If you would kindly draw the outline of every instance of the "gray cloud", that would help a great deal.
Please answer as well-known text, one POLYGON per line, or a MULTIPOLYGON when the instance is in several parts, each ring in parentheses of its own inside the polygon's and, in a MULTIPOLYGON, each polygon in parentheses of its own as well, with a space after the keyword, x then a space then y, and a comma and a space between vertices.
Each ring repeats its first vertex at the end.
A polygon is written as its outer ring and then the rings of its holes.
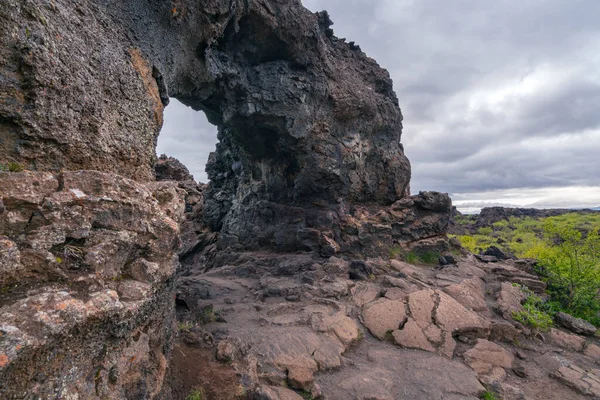
POLYGON ((170 103, 165 110, 163 127, 158 139, 157 154, 166 154, 178 158, 190 171, 197 181, 206 182, 207 178, 205 171, 205 166, 210 152, 214 151, 217 140, 217 128, 208 122, 203 112, 194 110, 184 105, 175 99, 171 99, 170 103))
MULTIPOLYGON (((600 43, 600 2, 593 0, 502 0, 490 1, 468 0, 303 0, 304 5, 315 12, 327 8, 333 20, 336 35, 357 42, 365 52, 390 71, 405 117, 403 143, 413 166, 413 190, 436 190, 450 192, 456 199, 486 191, 494 202, 497 190, 568 187, 593 188, 600 187, 598 154, 600 150, 600 43)), ((213 127, 198 128, 200 133, 182 127, 187 123, 186 117, 162 129, 175 132, 169 142, 174 155, 178 141, 212 150, 216 135, 213 127)), ((207 157, 202 154, 190 168, 201 180, 200 166, 207 157)), ((169 123, 174 106, 168 106, 165 119, 169 123)))

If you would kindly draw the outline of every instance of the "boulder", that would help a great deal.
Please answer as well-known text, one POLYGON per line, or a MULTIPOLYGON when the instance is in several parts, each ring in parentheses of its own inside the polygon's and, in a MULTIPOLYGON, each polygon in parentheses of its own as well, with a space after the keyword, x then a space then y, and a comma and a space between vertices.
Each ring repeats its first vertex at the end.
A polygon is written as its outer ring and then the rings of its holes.
POLYGON ((483 254, 485 256, 489 256, 497 258, 499 260, 505 260, 509 258, 509 256, 504 252, 497 247, 495 246, 491 246, 487 248, 483 254))
POLYGON ((558 324, 567 329, 573 332, 578 334, 589 335, 594 335, 597 330, 595 326, 588 322, 580 318, 577 318, 563 312, 560 312, 555 315, 555 319, 558 324))
POLYGON ((353 280, 367 280, 373 275, 375 271, 373 267, 367 263, 361 260, 355 260, 350 262, 349 269, 349 278, 353 280))

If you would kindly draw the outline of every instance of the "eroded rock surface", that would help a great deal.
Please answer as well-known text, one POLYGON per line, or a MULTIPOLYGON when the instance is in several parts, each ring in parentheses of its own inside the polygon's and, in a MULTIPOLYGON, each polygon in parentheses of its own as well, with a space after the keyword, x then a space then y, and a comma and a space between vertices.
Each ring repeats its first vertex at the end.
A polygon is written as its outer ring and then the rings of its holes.
POLYGON ((267 254, 263 252, 239 253, 226 264, 206 272, 192 268, 189 275, 181 278, 179 295, 191 309, 180 313, 180 321, 193 321, 214 336, 218 353, 237 372, 247 392, 257 387, 280 386, 318 398, 335 399, 355 398, 360 399, 433 398, 477 399, 488 389, 501 399, 582 399, 592 395, 600 352, 597 338, 572 335, 558 328, 548 332, 532 331, 504 313, 496 304, 499 293, 506 289, 519 287, 506 283, 503 271, 512 269, 515 263, 487 265, 470 257, 458 261, 456 267, 440 269, 393 260, 367 259, 363 261, 373 268, 371 279, 358 281, 349 279, 350 261, 313 255, 267 254), (478 306, 471 310, 459 302, 465 300, 465 287, 477 287, 478 306), (217 316, 207 323, 197 322, 195 315, 204 315, 209 310, 217 316), (194 292, 191 287, 204 287, 204 292, 194 292), (440 288, 438 283, 457 282, 440 288), (565 371, 566 364, 574 366, 565 371))
POLYGON ((176 252, 179 245, 179 222, 183 215, 183 193, 173 184, 140 184, 117 175, 91 171, 76 171, 56 175, 42 172, 0 173, 0 188, 6 209, 0 215, 2 289, 0 297, 0 398, 22 398, 23 393, 42 398, 154 398, 161 392, 170 352, 174 312, 172 302, 174 294, 173 278, 177 265, 176 252))

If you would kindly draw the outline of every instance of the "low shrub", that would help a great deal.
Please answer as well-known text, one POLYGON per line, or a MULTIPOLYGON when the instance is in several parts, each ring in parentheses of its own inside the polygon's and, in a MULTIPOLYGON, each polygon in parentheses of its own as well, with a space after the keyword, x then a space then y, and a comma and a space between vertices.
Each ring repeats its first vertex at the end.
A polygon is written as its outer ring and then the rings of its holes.
POLYGON ((191 391, 185 399, 186 400, 203 400, 204 398, 204 393, 203 391, 198 389, 195 389, 191 391))
POLYGON ((6 164, 0 164, 0 171, 9 172, 20 172, 24 170, 24 166, 18 163, 14 162, 10 162, 6 164))
POLYGON ((513 312, 513 319, 524 324, 525 325, 535 329, 546 330, 550 328, 553 324, 552 315, 545 311, 545 308, 543 300, 528 289, 524 287, 520 288, 528 295, 523 305, 523 310, 518 312, 513 312))

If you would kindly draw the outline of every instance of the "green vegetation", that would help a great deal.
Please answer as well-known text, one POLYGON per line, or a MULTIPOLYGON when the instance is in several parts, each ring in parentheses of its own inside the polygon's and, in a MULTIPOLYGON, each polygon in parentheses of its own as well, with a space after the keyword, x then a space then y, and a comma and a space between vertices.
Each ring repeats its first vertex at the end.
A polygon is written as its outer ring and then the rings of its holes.
POLYGON ((214 310, 212 306, 209 306, 204 308, 199 312, 198 319, 201 324, 206 324, 214 322, 222 322, 224 321, 222 317, 220 316, 219 312, 214 310))
MULTIPOLYGON (((511 252, 520 257, 535 257, 530 251, 544 244, 544 228, 547 223, 551 223, 559 229, 570 228, 581 232, 586 236, 587 232, 598 231, 600 227, 600 213, 584 214, 573 212, 554 217, 542 219, 511 217, 507 220, 498 221, 490 227, 482 227, 474 235, 450 235, 457 238, 463 247, 473 253, 484 251, 490 246, 494 245, 505 251, 511 252)), ((474 222, 473 216, 462 216, 454 221, 462 226, 474 222)))
POLYGON ((435 251, 411 251, 403 255, 403 260, 408 263, 413 264, 437 264, 439 257, 439 252, 435 251))
POLYGON ((396 247, 391 248, 389 252, 389 258, 392 259, 397 259, 403 254, 403 250, 402 249, 400 246, 396 246, 396 247))
POLYGON ((548 285, 549 300, 545 302, 538 297, 529 296, 524 311, 515 315, 516 319, 530 326, 542 329, 549 326, 548 317, 558 311, 562 311, 600 326, 600 213, 573 213, 539 219, 514 217, 494 223, 491 227, 480 228, 475 235, 462 235, 457 237, 464 248, 474 253, 478 253, 493 245, 521 257, 537 259, 537 272, 548 285))
POLYGON ((300 392, 300 395, 303 399, 308 400, 314 400, 314 399, 313 395, 309 392, 305 391, 301 391, 303 392, 300 392))
POLYGON ((24 170, 24 166, 18 163, 14 162, 10 162, 6 164, 0 164, 0 172, 4 171, 5 172, 20 172, 24 170))
POLYGON ((204 399, 204 395, 203 391, 198 389, 195 389, 191 391, 185 399, 186 400, 202 400, 204 399))
POLYGON ((490 391, 487 391, 483 393, 480 398, 483 400, 498 400, 498 399, 494 393, 490 391))
POLYGON ((389 253, 390 259, 400 259, 410 264, 437 264, 439 259, 440 253, 437 251, 432 251, 414 250, 407 252, 399 246, 390 249, 389 253))
POLYGON ((395 340, 393 334, 393 330, 387 330, 385 336, 385 340, 392 343, 395 343, 395 340))
POLYGON ((528 255, 538 259, 538 272, 548 284, 548 292, 551 298, 550 307, 556 311, 563 311, 576 317, 582 318, 598 326, 600 322, 598 315, 600 311, 600 236, 597 230, 588 231, 585 237, 581 231, 568 226, 560 225, 548 220, 544 228, 544 242, 528 250, 528 255))
POLYGON ((186 322, 182 322, 178 324, 178 329, 181 331, 189 332, 193 327, 195 325, 191 322, 187 321, 186 322))
POLYGON ((546 306, 542 299, 525 287, 520 288, 528 295, 523 305, 524 310, 514 313, 513 314, 513 318, 518 321, 529 327, 542 330, 547 330, 552 326, 553 322, 552 316, 543 309, 547 307, 546 306))

